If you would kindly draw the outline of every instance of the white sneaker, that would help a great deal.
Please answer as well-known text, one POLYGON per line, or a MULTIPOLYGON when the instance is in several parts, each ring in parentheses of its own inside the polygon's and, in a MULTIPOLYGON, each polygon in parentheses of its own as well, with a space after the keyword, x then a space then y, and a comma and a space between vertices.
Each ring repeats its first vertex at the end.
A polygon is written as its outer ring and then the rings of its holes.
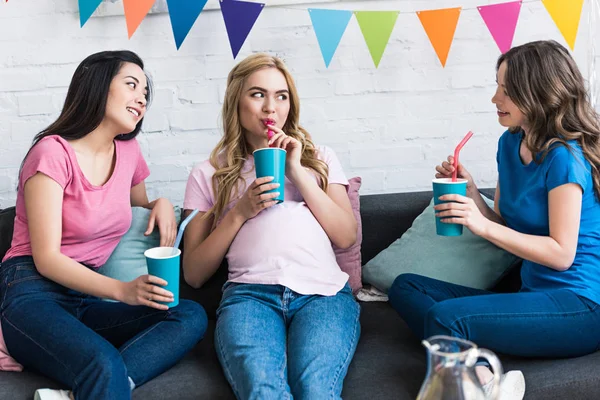
MULTIPOLYGON (((525 381, 523 373, 517 369, 513 371, 510 371, 503 375, 500 386, 500 392, 497 400, 522 400, 525 393, 525 381)), ((490 381, 483 386, 486 396, 490 396, 493 388, 492 381, 490 381)))
POLYGON ((35 393, 34 400, 71 400, 70 391, 65 390, 45 389, 38 389, 35 393))

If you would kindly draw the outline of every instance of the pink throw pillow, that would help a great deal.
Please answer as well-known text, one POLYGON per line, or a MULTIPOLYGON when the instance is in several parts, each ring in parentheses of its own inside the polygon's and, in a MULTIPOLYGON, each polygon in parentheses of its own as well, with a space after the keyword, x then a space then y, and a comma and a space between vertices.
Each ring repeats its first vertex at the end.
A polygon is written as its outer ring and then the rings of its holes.
POLYGON ((0 324, 0 371, 12 371, 19 372, 23 370, 22 364, 20 364, 9 355, 5 342, 3 338, 2 330, 0 324))
POLYGON ((349 275, 349 283, 354 294, 362 288, 362 263, 361 254, 362 232, 362 227, 360 211, 360 207, 359 190, 361 186, 361 177, 354 177, 349 180, 349 185, 347 190, 350 201, 357 223, 357 238, 356 243, 347 249, 343 249, 333 246, 336 256, 337 262, 341 269, 343 271, 349 275))

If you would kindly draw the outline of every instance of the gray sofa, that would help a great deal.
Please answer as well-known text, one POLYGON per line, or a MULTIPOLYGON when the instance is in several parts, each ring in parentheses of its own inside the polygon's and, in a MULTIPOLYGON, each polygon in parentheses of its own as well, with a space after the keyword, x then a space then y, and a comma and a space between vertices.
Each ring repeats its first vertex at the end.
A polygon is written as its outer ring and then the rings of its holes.
MULTIPOLYGON (((343 399, 415 399, 425 374, 426 366, 425 350, 388 303, 361 303, 361 317, 362 333, 356 354, 350 366, 343 390, 343 399)), ((206 337, 177 365, 152 381, 134 391, 133 399, 234 399, 233 395, 221 371, 213 345, 213 336, 215 312, 221 295, 219 291, 227 276, 224 266, 204 287, 196 291, 182 282, 181 296, 198 301, 205 307, 211 319, 206 337)), ((579 358, 559 360, 528 360, 500 355, 506 370, 519 369, 524 372, 527 384, 526 399, 572 399, 583 400, 600 399, 600 352, 579 358)), ((363 231, 362 255, 364 264, 400 236, 409 228, 413 220, 427 205, 431 198, 431 192, 403 193, 361 196, 361 211, 363 231)), ((32 399, 36 387, 57 387, 56 383, 33 372, 25 371, 20 373, 0 372, 0 399, 32 399)), ((14 215, 14 207, 0 211, 0 258, 10 245, 14 215)), ((519 271, 515 268, 495 287, 498 292, 515 291, 519 284, 519 271)))

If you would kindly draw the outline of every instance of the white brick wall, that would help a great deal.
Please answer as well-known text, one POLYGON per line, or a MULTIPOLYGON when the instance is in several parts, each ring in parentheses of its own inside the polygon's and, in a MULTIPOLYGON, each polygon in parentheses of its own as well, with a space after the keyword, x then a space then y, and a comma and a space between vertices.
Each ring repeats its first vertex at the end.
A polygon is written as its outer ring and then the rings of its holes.
MULTIPOLYGON (((434 166, 449 153, 469 129, 477 134, 463 150, 462 158, 482 186, 493 186, 495 182, 495 144, 503 129, 496 122, 495 110, 490 100, 495 88, 495 61, 499 53, 475 6, 500 2, 496 0, 433 0, 389 1, 369 0, 310 5, 343 9, 400 10, 405 12, 458 6, 464 6, 445 70, 440 64, 415 13, 401 14, 378 69, 374 67, 356 20, 352 19, 329 69, 325 68, 305 5, 265 8, 238 57, 238 61, 252 52, 266 51, 283 57, 293 72, 302 98, 302 122, 318 143, 331 146, 337 153, 349 177, 359 174, 363 179, 362 194, 429 189, 434 166)), ((17 171, 34 135, 58 116, 73 70, 84 57, 94 52, 107 49, 132 49, 144 59, 158 89, 140 141, 152 173, 147 183, 151 197, 166 196, 176 203, 182 202, 188 173, 194 164, 206 158, 219 138, 220 112, 227 73, 234 65, 221 13, 214 10, 203 11, 179 52, 175 47, 168 14, 154 14, 147 17, 131 40, 127 39, 124 16, 93 17, 80 29, 76 0, 19 0, 0 5, 0 209, 14 204, 17 171)), ((548 38, 564 41, 541 2, 523 3, 514 44, 548 38)), ((588 0, 585 4, 576 48, 574 54, 587 77, 591 51, 588 0)))

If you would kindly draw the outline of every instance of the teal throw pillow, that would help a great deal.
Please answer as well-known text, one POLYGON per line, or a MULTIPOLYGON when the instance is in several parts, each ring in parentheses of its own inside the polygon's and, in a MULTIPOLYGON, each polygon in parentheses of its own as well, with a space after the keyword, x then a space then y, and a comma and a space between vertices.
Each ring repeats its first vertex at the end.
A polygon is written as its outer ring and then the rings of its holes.
MULTIPOLYGON (((422 275, 436 279, 474 288, 487 290, 493 287, 506 272, 520 260, 515 256, 496 246, 490 242, 470 232, 468 228, 463 229, 463 235, 455 237, 437 236, 436 231, 433 204, 433 199, 427 208, 414 221, 411 227, 397 240, 371 260, 363 268, 363 281, 370 284, 387 293, 395 278, 401 274, 410 273, 422 275)), ((484 197, 487 204, 493 209, 494 202, 484 197)))
MULTIPOLYGON (((134 280, 141 275, 147 274, 147 267, 144 253, 146 250, 160 245, 160 234, 157 226, 155 226, 153 232, 148 236, 143 235, 147 228, 148 222, 151 211, 142 207, 132 207, 132 223, 128 232, 124 235, 106 263, 97 271, 103 275, 122 281, 127 282, 134 280)), ((174 210, 177 223, 179 224, 181 215, 181 209, 175 206, 174 210)))

